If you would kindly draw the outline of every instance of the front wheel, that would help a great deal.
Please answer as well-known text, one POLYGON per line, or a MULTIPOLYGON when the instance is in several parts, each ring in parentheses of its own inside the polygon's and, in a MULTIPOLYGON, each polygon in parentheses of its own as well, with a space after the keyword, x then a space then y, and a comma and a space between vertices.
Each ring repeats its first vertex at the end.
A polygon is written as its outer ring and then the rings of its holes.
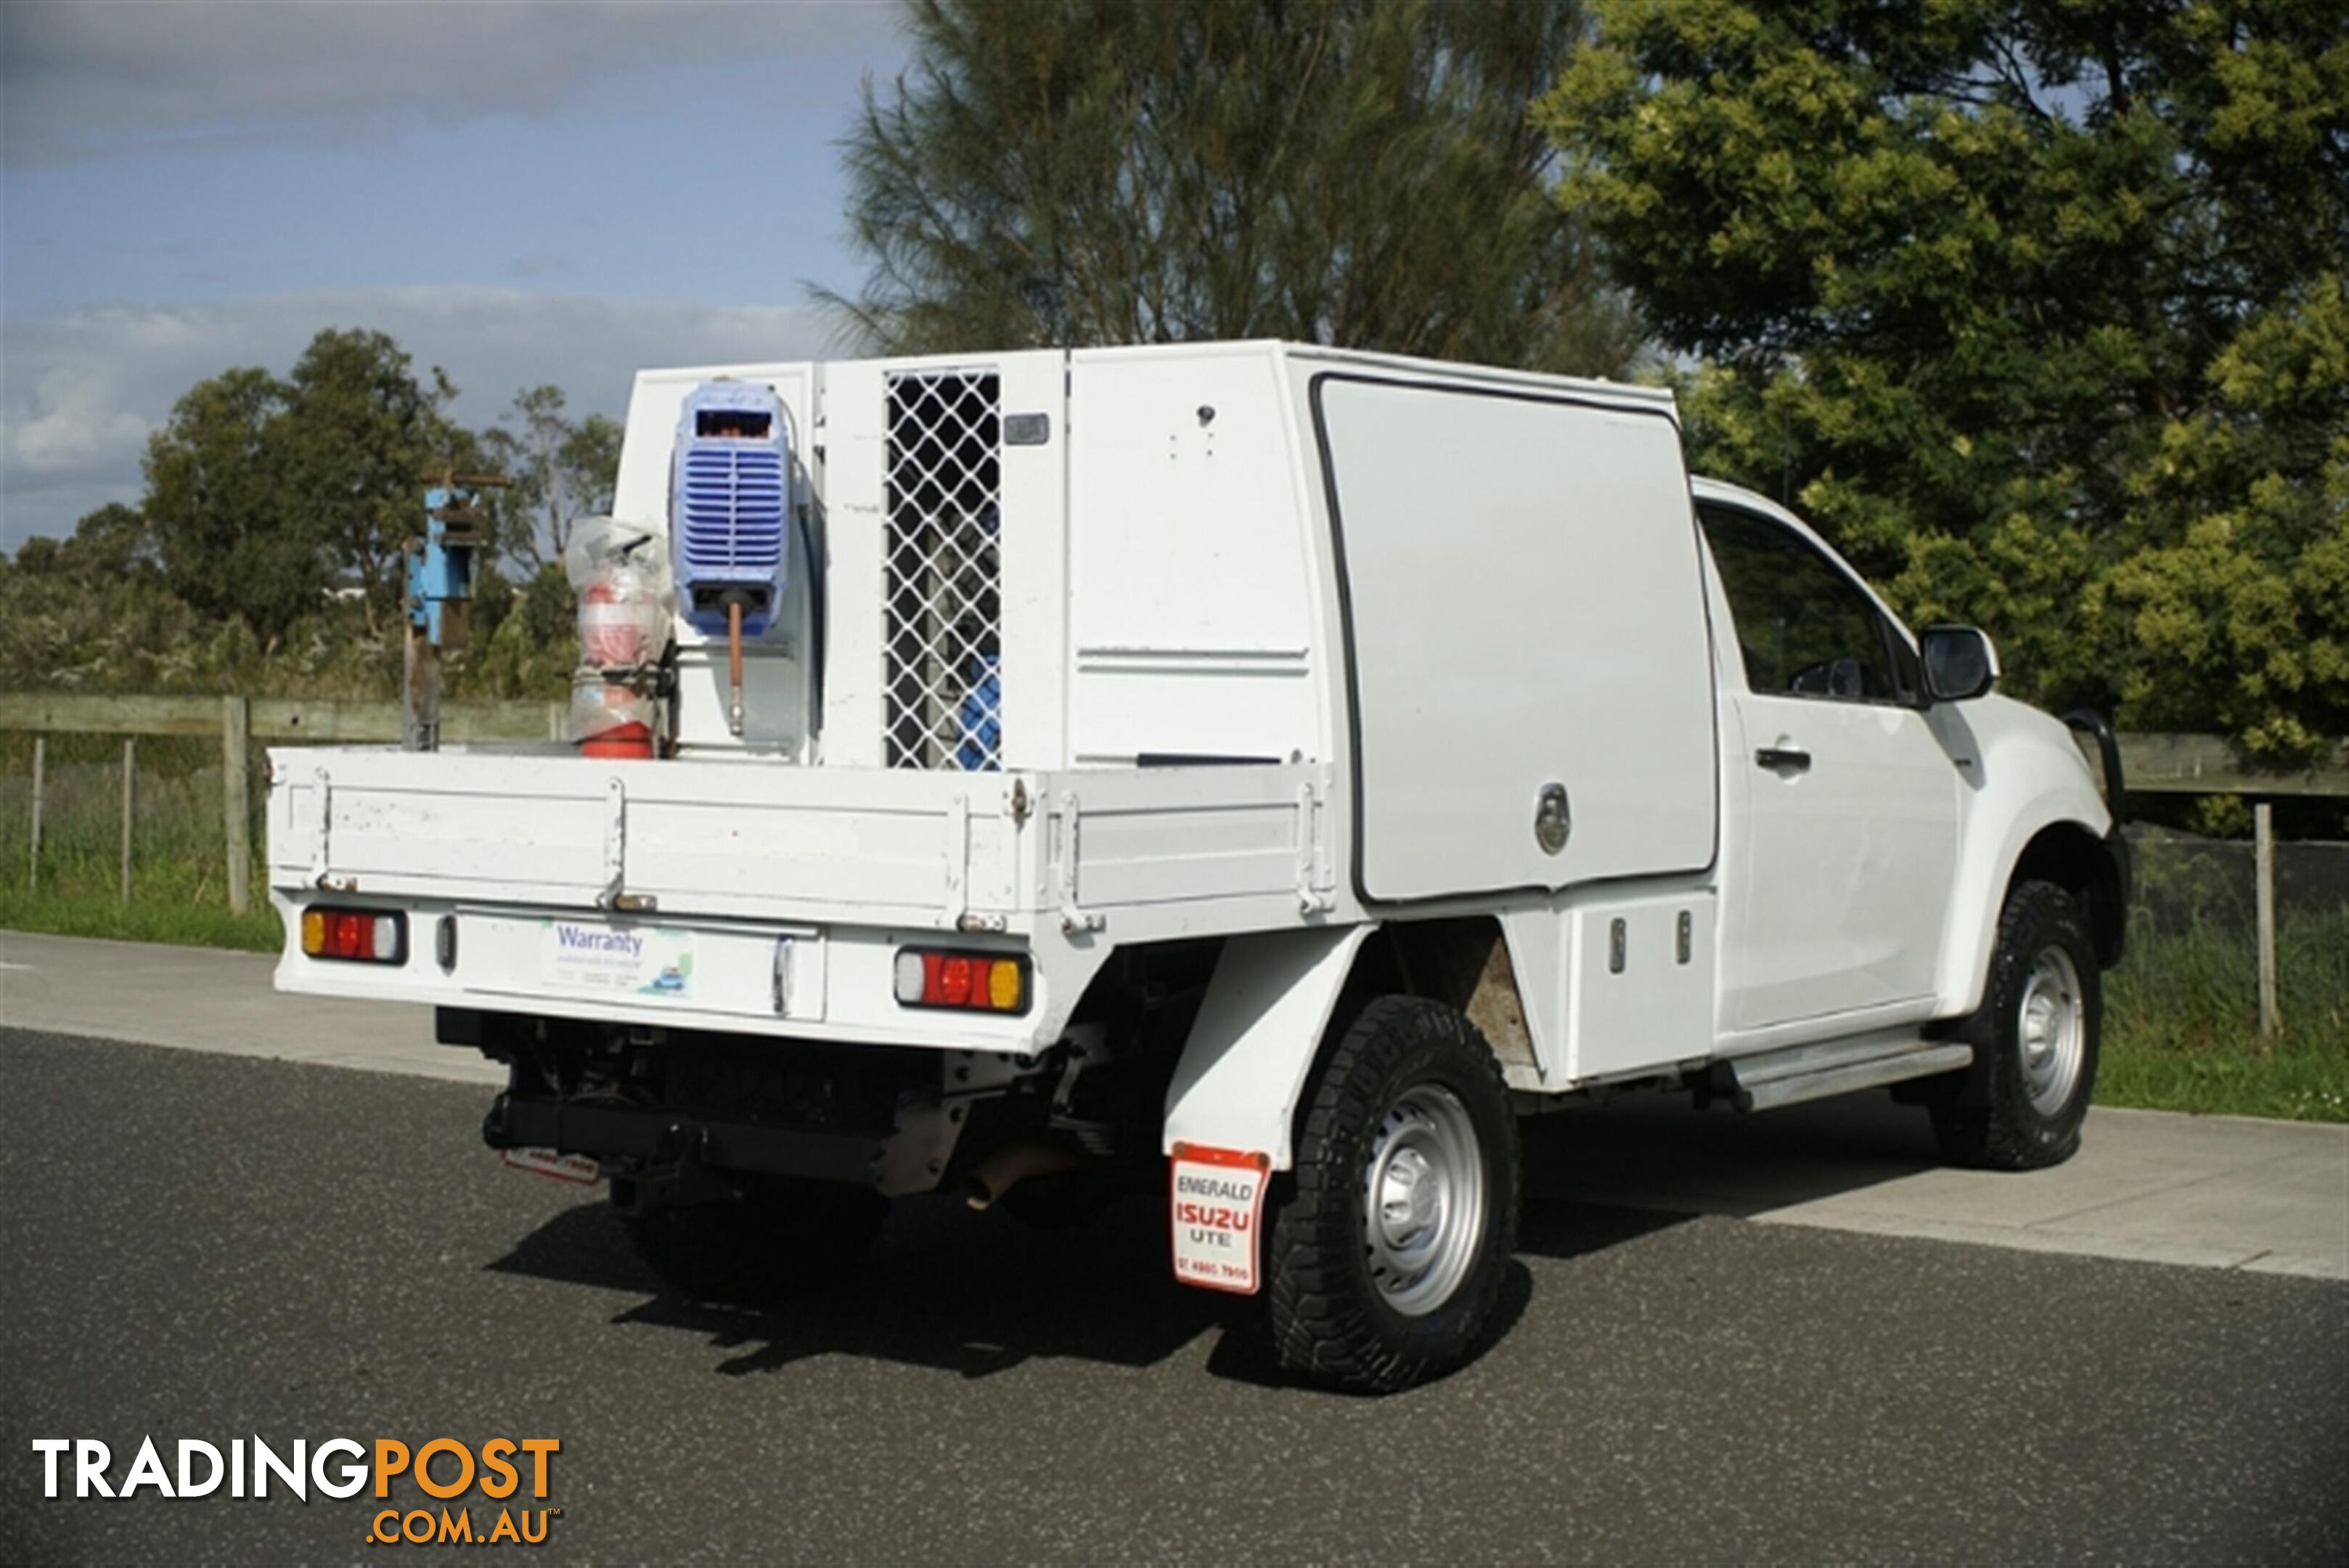
POLYGON ((1396 995, 1371 1002, 1318 1066, 1309 1084, 1292 1191, 1278 1208, 1268 1239, 1268 1308, 1274 1351, 1284 1371, 1310 1380, 1366 1392, 1393 1392, 1450 1371, 1475 1353, 1489 1323, 1514 1249, 1518 1210, 1516 1130, 1498 1064, 1475 1025, 1456 1010, 1430 1001, 1396 995))
POLYGON ((2076 1153, 2096 1074, 2101 1024, 2100 979, 2093 937, 2078 902, 2062 888, 2043 881, 2024 881, 2009 892, 1982 1007, 1956 1033, 1976 1048, 1975 1093, 1931 1110, 1941 1153, 1953 1163, 1982 1168, 2018 1170, 2054 1167, 2076 1153))

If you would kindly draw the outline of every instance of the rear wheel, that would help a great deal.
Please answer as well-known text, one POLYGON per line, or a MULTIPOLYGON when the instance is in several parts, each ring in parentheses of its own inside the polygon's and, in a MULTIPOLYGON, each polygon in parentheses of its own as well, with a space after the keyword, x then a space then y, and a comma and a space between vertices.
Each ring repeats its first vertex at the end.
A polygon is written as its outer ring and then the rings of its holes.
POLYGON ((1369 1392, 1392 1392, 1443 1375, 1475 1354, 1489 1324, 1514 1247, 1518 1209, 1516 1129, 1498 1065, 1475 1025, 1455 1009, 1421 999, 1386 996, 1370 1003, 1322 1061, 1310 1080, 1292 1191, 1278 1207, 1267 1241, 1268 1309, 1274 1351, 1284 1370, 1313 1381, 1369 1392))
POLYGON ((730 1304, 758 1305, 839 1276, 868 1249, 886 1215, 887 1200, 869 1189, 823 1182, 771 1180, 752 1183, 738 1197, 670 1207, 627 1217, 626 1223, 640 1257, 668 1284, 688 1296, 730 1304))
POLYGON ((2018 1170, 2053 1167, 2076 1153, 2096 1074, 2101 1024, 2101 990, 2093 937, 2081 907, 2065 889, 2050 883, 2026 880, 2008 894, 1982 1006, 1957 1031, 1978 1053, 1974 1094, 1931 1108, 1941 1152, 1951 1162, 1977 1168, 2018 1170))

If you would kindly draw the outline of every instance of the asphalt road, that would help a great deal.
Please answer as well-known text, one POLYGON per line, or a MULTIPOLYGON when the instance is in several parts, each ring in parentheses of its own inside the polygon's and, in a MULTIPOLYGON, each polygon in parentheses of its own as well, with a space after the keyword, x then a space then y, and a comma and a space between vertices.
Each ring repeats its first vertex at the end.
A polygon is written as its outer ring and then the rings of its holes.
POLYGON ((103 1438, 119 1480, 140 1438, 267 1438, 556 1437, 549 1549, 562 1560, 1017 1561, 2254 1561, 2268 1564, 2349 1561, 2349 1284, 1537 1202, 1530 1206, 1503 1341, 1443 1384, 1380 1402, 1271 1386, 1245 1331, 1245 1304, 1173 1287, 1152 1207, 1134 1202, 1078 1237, 1041 1235, 936 1200, 902 1204, 863 1273, 782 1313, 735 1315, 662 1298, 599 1205, 578 1189, 502 1170, 475 1138, 484 1092, 446 1083, 0 1031, 9 1124, 0 1152, 0 1557, 11 1561, 423 1561, 438 1552, 367 1545, 372 1500, 43 1500, 35 1437, 103 1438))

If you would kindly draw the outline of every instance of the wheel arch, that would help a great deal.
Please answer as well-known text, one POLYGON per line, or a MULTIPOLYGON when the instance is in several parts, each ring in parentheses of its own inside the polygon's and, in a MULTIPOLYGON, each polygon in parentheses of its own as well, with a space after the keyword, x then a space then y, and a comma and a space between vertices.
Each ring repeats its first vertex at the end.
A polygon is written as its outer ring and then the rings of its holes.
POLYGON ((2025 845, 2007 882, 2007 890, 2023 880, 2044 880, 2064 888, 2080 903, 2088 917, 2099 967, 2108 971, 2119 962, 2126 950, 2127 883, 2124 843, 2115 836, 2099 836, 2077 822, 2064 821, 2045 826, 2025 845))
POLYGON ((1961 877, 1951 926, 1944 944, 1937 1013, 1944 1019, 1961 1019, 1981 1006, 2002 912, 2014 887, 2026 880, 2044 880, 2063 888, 2080 902, 2089 920, 2099 967, 2108 970, 2119 961, 2126 946, 2128 883, 2126 843, 2115 834, 2100 832, 2073 815, 2044 814, 2017 824, 1992 877, 1961 877))
POLYGON ((1167 1088, 1161 1137, 1162 1152, 1172 1155, 1179 1143, 1265 1154, 1277 1171, 1294 1165, 1296 1114, 1307 1076, 1330 1029, 1363 949, 1379 928, 1363 924, 1236 936, 1225 941, 1167 1088))
POLYGON ((1162 1150, 1170 1154, 1177 1142, 1268 1153, 1276 1170, 1291 1168, 1302 1091, 1317 1060, 1372 998, 1392 993, 1422 997, 1453 1006, 1474 1022, 1506 1074, 1537 1073, 1535 1050, 1501 922, 1489 914, 1238 936, 1226 940, 1178 1061, 1165 1100, 1162 1150))

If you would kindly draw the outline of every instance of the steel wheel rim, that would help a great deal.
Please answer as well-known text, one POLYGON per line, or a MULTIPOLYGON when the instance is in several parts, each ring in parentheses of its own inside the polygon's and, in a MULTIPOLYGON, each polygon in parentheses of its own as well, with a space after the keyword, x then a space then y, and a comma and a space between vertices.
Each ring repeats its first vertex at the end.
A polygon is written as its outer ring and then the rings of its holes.
POLYGON ((2033 1108, 2044 1116, 2056 1113, 2068 1102, 2077 1085, 2085 1054, 2086 1023, 2085 997, 2077 968, 2067 951, 2056 946, 2041 950, 2024 986, 2016 1014, 2017 1039, 2028 1097, 2033 1108))
POLYGON ((1377 1127, 1365 1168, 1363 1210, 1366 1258, 1372 1281, 1388 1306, 1407 1316, 1421 1316, 1445 1304, 1469 1272, 1482 1235, 1486 1200, 1485 1173, 1475 1130, 1464 1102, 1448 1088, 1431 1084, 1413 1086, 1398 1096, 1377 1127))

